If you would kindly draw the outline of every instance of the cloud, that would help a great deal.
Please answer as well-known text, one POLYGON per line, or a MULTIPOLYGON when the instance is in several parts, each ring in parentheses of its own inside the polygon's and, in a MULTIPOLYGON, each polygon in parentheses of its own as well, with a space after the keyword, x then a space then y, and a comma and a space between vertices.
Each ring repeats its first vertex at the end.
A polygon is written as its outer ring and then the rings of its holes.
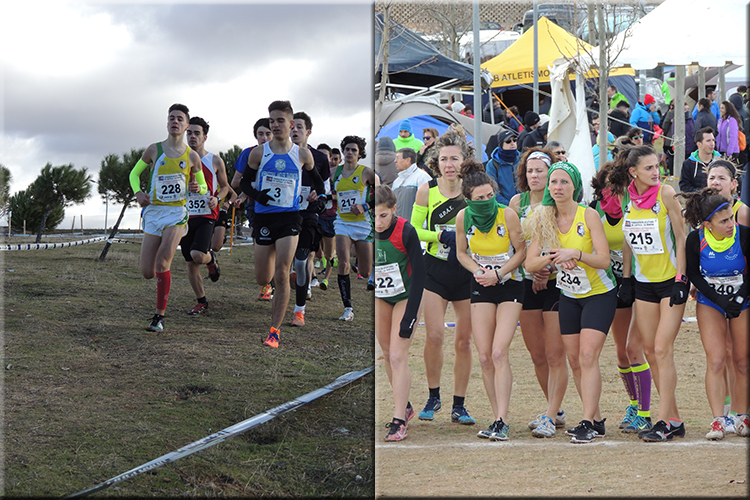
MULTIPOLYGON (((12 193, 28 186, 46 163, 85 166, 96 180, 101 160, 109 153, 122 153, 166 138, 167 107, 180 101, 212 124, 207 147, 218 154, 236 144, 245 147, 254 144, 252 124, 267 113, 267 104, 276 99, 290 99, 295 109, 309 112, 315 124, 310 142, 336 144, 348 133, 370 137, 372 100, 372 5, 368 3, 312 5, 202 4, 51 4, 42 9, 37 2, 15 2, 2 13, 11 29, 0 34, 4 46, 14 48, 0 52, 4 90, 2 144, 3 162, 13 173, 12 193)), ((103 214, 98 199, 80 207, 103 214)))

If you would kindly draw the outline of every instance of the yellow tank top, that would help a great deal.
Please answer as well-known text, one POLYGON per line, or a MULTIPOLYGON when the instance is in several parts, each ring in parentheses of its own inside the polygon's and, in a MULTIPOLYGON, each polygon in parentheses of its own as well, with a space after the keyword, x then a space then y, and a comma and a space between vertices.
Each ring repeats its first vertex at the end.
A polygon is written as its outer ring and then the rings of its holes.
POLYGON ((151 199, 151 205, 184 206, 187 200, 188 184, 191 171, 189 157, 191 149, 187 146, 182 155, 177 158, 169 158, 163 150, 161 143, 157 143, 157 158, 153 167, 148 189, 151 199))
POLYGON ((663 282, 674 278, 677 274, 675 240, 671 222, 662 198, 663 186, 659 186, 656 204, 650 209, 638 209, 626 191, 623 201, 624 206, 623 229, 625 240, 629 245, 633 253, 635 266, 633 274, 640 283, 650 282, 654 283, 663 282))
POLYGON ((732 208, 734 216, 735 221, 737 220, 737 216, 739 208, 744 204, 742 201, 738 200, 736 200, 732 208))
MULTIPOLYGON (((615 288, 616 282, 611 268, 603 269, 596 269, 582 262, 578 262, 577 268, 568 271, 558 266, 557 285, 563 295, 574 298, 582 298, 605 293, 615 288)), ((579 205, 573 223, 567 233, 558 232, 562 248, 568 248, 580 250, 584 253, 594 253, 594 249, 590 231, 585 222, 585 215, 586 207, 579 205)))
POLYGON ((623 274, 623 256, 622 249, 624 241, 624 234, 622 228, 622 218, 619 219, 615 225, 610 224, 609 218, 602 209, 598 201, 595 208, 599 214, 601 219, 606 237, 609 245, 610 253, 610 266, 614 275, 621 278, 623 274))
MULTIPOLYGON (((515 251, 510 239, 505 218, 505 206, 499 207, 493 230, 487 233, 483 233, 473 225, 467 229, 466 234, 470 251, 474 260, 481 266, 487 269, 495 270, 499 269, 514 255, 515 251)), ((521 275, 517 270, 513 270, 506 278, 511 280, 520 281, 523 279, 521 275)))
POLYGON ((360 221, 367 221, 366 214, 353 215, 350 211, 355 204, 364 204, 364 199, 365 185, 362 174, 365 167, 359 164, 353 173, 350 177, 339 176, 335 181, 334 188, 337 194, 338 204, 338 215, 340 220, 349 222, 360 221))

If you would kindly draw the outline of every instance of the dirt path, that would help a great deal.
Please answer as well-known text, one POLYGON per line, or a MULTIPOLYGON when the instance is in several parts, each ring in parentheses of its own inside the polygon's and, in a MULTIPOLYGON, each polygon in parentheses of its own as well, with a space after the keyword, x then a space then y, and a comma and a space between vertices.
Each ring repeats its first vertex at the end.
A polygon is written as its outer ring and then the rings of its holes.
MULTIPOLYGON (((392 415, 392 397, 383 366, 382 352, 376 345, 376 495, 381 496, 634 496, 640 493, 650 496, 690 496, 747 497, 748 440, 731 434, 720 442, 708 442, 705 437, 711 418, 704 387, 705 357, 695 322, 684 322, 677 338, 676 361, 678 372, 677 400, 687 429, 687 437, 670 443, 643 443, 636 437, 620 433, 617 426, 628 403, 624 388, 617 371, 614 342, 608 337, 600 361, 603 379, 601 410, 607 421, 607 435, 592 444, 574 445, 559 431, 553 439, 533 438, 526 424, 545 408, 545 400, 535 378, 531 361, 518 328, 511 347, 510 356, 514 379, 509 413, 510 441, 494 443, 476 438, 476 431, 487 427, 493 417, 481 379, 481 372, 476 354, 466 404, 477 425, 463 426, 451 423, 449 408, 452 389, 453 328, 446 328, 445 359, 441 383, 443 402, 447 404, 432 423, 413 419, 405 442, 391 444, 383 441, 384 425, 392 415)), ((425 403, 427 392, 422 355, 425 334, 423 326, 418 328, 410 353, 412 376, 411 400, 418 412, 425 403)), ((567 414, 567 427, 574 427, 581 418, 581 406, 571 375, 563 406, 567 414)), ((686 309, 685 317, 695 317, 695 302, 691 301, 686 309)), ((653 388, 652 415, 658 412, 658 396, 653 388)), ((452 321, 451 309, 446 322, 452 321)))

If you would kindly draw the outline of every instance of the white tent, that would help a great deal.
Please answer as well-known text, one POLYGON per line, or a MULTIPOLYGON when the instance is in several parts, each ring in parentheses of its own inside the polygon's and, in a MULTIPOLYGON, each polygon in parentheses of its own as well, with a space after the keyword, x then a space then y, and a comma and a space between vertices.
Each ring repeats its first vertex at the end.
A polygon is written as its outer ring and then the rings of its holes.
MULTIPOLYGON (((719 67, 731 62, 744 65, 746 59, 747 11, 745 0, 724 0, 713 2, 702 0, 665 0, 661 5, 635 23, 631 29, 618 34, 612 47, 624 47, 611 67, 629 65, 635 69, 650 69, 660 65, 690 65, 695 64, 705 67, 719 67)), ((598 47, 592 52, 594 61, 598 61, 598 47)))

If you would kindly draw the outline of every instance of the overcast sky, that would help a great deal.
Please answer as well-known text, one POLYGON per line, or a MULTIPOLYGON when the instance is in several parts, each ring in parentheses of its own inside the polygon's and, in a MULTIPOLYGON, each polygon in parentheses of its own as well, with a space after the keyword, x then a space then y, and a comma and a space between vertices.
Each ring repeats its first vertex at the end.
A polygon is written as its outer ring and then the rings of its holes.
MULTIPOLYGON (((12 171, 11 194, 26 188, 48 162, 56 166, 71 163, 77 168, 86 167, 95 181, 103 158, 110 153, 120 154, 165 139, 168 107, 177 102, 187 105, 192 116, 201 116, 211 124, 206 149, 217 154, 238 145, 244 148, 255 144, 251 126, 267 113, 267 104, 278 99, 290 99, 295 111, 306 111, 314 121, 310 144, 325 142, 336 148, 345 135, 354 134, 368 138, 368 166, 374 155, 372 143, 372 3, 362 0, 321 4, 202 3, 116 4, 105 2, 40 2, 25 0, 0 5, 0 83, 1 93, 0 162, 12 171)), ((86 227, 104 227, 105 205, 93 184, 91 199, 85 204, 66 208, 66 218, 58 228, 70 229, 73 216, 78 229, 81 213, 86 227)), ((137 228, 139 208, 128 208, 121 228, 137 228)), ((112 226, 122 206, 109 204, 108 226, 112 226)))

